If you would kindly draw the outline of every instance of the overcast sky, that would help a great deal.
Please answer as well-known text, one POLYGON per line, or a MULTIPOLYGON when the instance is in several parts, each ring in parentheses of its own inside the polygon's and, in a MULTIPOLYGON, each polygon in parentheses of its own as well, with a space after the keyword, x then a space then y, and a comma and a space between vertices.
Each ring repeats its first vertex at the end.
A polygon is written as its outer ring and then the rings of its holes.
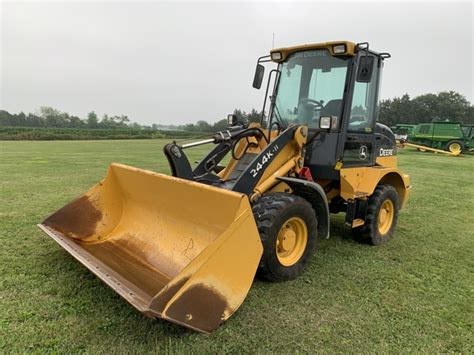
POLYGON ((473 102, 473 2, 438 2, 334 3, 321 2, 289 3, 263 3, 259 2, 231 3, 95 2, 75 3, 63 2, 1 3, 1 67, 0 108, 13 112, 32 112, 40 106, 50 106, 84 118, 92 109, 99 114, 126 114, 133 121, 144 124, 159 123, 180 124, 204 119, 212 122, 223 118, 235 108, 261 108, 264 92, 251 89, 256 57, 267 54, 272 46, 272 33, 277 47, 334 40, 369 41, 373 50, 390 52, 393 57, 386 62, 382 87, 382 98, 398 96, 408 93, 413 96, 429 92, 457 90, 473 102))

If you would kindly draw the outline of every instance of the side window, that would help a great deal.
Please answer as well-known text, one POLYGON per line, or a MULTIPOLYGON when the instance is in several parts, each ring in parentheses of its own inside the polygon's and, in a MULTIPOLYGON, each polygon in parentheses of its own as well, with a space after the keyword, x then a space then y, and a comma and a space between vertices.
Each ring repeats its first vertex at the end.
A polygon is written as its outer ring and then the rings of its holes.
POLYGON ((420 134, 425 134, 429 133, 430 127, 430 125, 421 125, 419 131, 420 134))
POLYGON ((342 109, 342 101, 347 71, 347 67, 336 67, 329 70, 317 69, 312 69, 311 79, 309 83, 308 98, 320 103, 314 107, 314 113, 313 120, 307 124, 309 128, 319 128, 319 120, 320 116, 335 116, 339 117, 342 109))
POLYGON ((348 128, 349 131, 360 133, 371 133, 374 126, 374 124, 377 102, 376 103, 377 79, 377 69, 375 64, 370 82, 360 82, 356 81, 355 83, 348 128))
POLYGON ((323 105, 332 100, 342 100, 344 90, 345 80, 347 70, 346 66, 341 68, 333 68, 330 70, 324 71, 320 69, 313 69, 309 86, 309 90, 308 97, 312 99, 322 101, 323 105))

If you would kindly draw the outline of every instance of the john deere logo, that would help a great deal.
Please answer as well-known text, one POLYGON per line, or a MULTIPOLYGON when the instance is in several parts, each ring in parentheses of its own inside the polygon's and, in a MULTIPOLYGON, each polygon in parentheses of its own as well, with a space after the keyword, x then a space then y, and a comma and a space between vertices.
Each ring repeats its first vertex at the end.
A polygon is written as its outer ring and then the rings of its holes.
POLYGON ((367 158, 367 146, 363 145, 361 146, 360 147, 359 152, 359 156, 360 160, 366 160, 367 158))

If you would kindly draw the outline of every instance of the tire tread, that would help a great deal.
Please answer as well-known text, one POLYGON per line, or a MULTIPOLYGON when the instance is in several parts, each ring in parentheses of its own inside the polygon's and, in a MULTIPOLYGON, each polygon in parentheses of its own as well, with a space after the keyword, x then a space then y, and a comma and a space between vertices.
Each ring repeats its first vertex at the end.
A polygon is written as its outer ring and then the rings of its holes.
MULTIPOLYGON (((307 225, 309 236, 314 235, 314 239, 317 234, 317 222, 315 213, 310 203, 302 197, 286 193, 270 193, 257 200, 252 207, 253 212, 262 243, 264 248, 274 248, 274 245, 269 245, 271 239, 271 233, 274 233, 274 226, 282 212, 291 206, 299 205, 303 205, 306 210, 311 211, 314 222, 312 225, 307 225)), ((265 251, 260 261, 257 273, 257 275, 267 280, 277 282, 295 278, 301 273, 308 259, 314 252, 314 241, 311 244, 313 250, 309 250, 298 262, 298 267, 286 267, 283 276, 279 270, 276 270, 274 265, 265 258, 265 251)))

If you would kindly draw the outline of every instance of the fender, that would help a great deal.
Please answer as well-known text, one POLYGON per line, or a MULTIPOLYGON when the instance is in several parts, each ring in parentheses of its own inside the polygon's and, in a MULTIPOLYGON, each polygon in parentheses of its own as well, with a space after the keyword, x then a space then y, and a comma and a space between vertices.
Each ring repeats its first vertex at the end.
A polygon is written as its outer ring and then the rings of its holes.
POLYGON ((294 194, 304 198, 311 203, 316 213, 318 222, 318 235, 327 239, 329 238, 330 226, 330 217, 328 201, 325 193, 322 187, 316 183, 301 179, 289 177, 278 177, 278 179, 288 184, 293 191, 294 194))
POLYGON ((408 175, 403 173, 396 168, 392 167, 376 166, 378 167, 361 167, 343 168, 340 170, 341 196, 345 201, 349 201, 357 199, 370 197, 379 183, 387 183, 395 187, 400 198, 400 208, 403 208, 408 200, 411 188, 410 179, 408 175))

